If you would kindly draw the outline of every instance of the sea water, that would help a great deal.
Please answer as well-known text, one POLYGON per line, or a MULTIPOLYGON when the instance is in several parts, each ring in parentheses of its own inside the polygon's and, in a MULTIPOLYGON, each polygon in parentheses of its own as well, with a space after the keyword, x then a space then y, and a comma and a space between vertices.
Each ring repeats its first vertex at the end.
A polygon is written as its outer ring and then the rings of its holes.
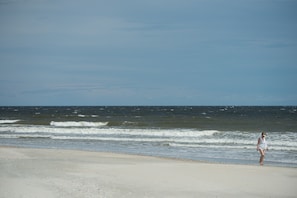
POLYGON ((279 107, 257 106, 253 107, 247 106, 170 106, 94 106, 90 107, 0 107, 0 145, 24 147, 41 148, 73 149, 125 153, 186 159, 222 163, 251 164, 258 164, 259 154, 256 150, 257 139, 262 131, 268 132, 267 140, 269 148, 265 158, 265 164, 275 166, 284 166, 297 167, 297 107, 291 106, 279 107))

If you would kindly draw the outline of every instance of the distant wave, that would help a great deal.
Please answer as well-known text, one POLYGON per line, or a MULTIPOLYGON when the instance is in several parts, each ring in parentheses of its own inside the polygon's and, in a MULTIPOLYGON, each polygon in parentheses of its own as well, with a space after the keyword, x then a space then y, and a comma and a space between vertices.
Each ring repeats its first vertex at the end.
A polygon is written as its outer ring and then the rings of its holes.
POLYGON ((51 126, 62 127, 100 127, 105 126, 109 123, 107 122, 94 122, 78 121, 73 121, 59 122, 51 121, 50 124, 51 126))
POLYGON ((0 124, 12 124, 20 121, 21 120, 0 120, 0 124))
POLYGON ((80 114, 76 116, 81 117, 93 117, 91 118, 100 117, 97 115, 86 115, 80 114))

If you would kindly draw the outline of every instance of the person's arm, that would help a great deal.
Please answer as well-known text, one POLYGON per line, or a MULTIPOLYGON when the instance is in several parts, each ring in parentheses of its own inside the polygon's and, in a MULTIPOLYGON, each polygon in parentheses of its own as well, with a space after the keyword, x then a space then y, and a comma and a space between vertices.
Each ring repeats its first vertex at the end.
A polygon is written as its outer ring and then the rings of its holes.
POLYGON ((259 150, 260 138, 258 138, 257 148, 257 152, 259 150))

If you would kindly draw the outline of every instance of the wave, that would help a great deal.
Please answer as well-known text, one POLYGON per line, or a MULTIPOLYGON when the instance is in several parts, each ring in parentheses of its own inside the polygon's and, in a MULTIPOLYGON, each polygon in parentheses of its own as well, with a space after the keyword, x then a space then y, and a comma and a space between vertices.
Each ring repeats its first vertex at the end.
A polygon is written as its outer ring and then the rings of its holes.
POLYGON ((11 124, 19 122, 21 120, 0 120, 0 124, 11 124))
POLYGON ((61 134, 86 135, 92 134, 95 135, 125 135, 136 136, 159 137, 168 137, 193 138, 197 138, 205 136, 213 136, 222 132, 215 130, 206 130, 184 129, 176 129, 172 130, 168 129, 133 129, 117 128, 113 128, 97 127, 99 126, 105 126, 109 123, 105 123, 99 122, 100 123, 88 122, 51 122, 50 125, 52 126, 30 125, 6 126, 0 127, 0 132, 21 133, 38 133, 61 134), (90 127, 95 125, 96 127, 90 127))
POLYGON ((168 146, 175 147, 182 147, 199 148, 221 148, 238 149, 255 149, 255 146, 249 145, 244 145, 246 144, 240 145, 221 145, 205 144, 189 144, 173 143, 168 143, 168 146))
POLYGON ((91 118, 100 117, 97 115, 89 115, 79 114, 76 116, 80 117, 84 117, 82 118, 89 117, 93 117, 91 118))
MULTIPOLYGON (((200 140, 187 139, 173 138, 166 138, 158 137, 154 138, 146 137, 124 137, 116 136, 118 137, 105 136, 107 137, 101 136, 70 136, 64 135, 42 134, 0 134, 0 138, 14 139, 33 138, 41 139, 64 140, 75 140, 88 141, 123 142, 153 143, 158 144, 162 146, 174 147, 193 148, 199 148, 222 149, 233 149, 256 150, 256 146, 249 141, 243 141, 239 144, 228 144, 229 140, 224 141, 220 141, 222 143, 217 143, 218 141, 214 141, 213 139, 209 139, 205 138, 200 140)), ((297 146, 286 146, 284 145, 280 146, 276 146, 274 145, 268 149, 271 151, 292 151, 297 152, 297 146)))
MULTIPOLYGON (((13 138, 48 138, 54 140, 60 139, 61 140, 101 141, 130 142, 140 143, 145 142, 152 144, 157 144, 163 146, 193 148, 203 147, 212 148, 256 149, 257 133, 249 133, 234 131, 201 130, 193 129, 154 129, 124 128, 113 128, 108 126, 108 123, 98 122, 56 122, 52 121, 50 125, 27 125, 23 124, 3 125, 0 126, 0 138, 12 139, 13 138)), ((281 133, 275 133, 269 137, 268 146, 272 150, 297 151, 297 133, 293 132, 281 133)))
MULTIPOLYGON (((199 148, 209 148, 216 149, 220 148, 224 149, 228 148, 229 149, 244 149, 255 150, 256 152, 256 147, 255 145, 247 144, 230 145, 222 144, 187 144, 179 143, 173 142, 175 143, 168 143, 167 146, 176 147, 180 147, 199 148)), ((297 151, 297 147, 273 146, 268 148, 271 151, 297 151)))
POLYGON ((61 122, 51 121, 50 124, 51 126, 62 127, 98 127, 107 126, 108 122, 94 122, 78 121, 69 121, 61 122))
POLYGON ((43 138, 54 139, 54 137, 50 135, 46 135, 32 134, 0 134, 0 138, 13 139, 29 138, 27 139, 32 138, 43 138))

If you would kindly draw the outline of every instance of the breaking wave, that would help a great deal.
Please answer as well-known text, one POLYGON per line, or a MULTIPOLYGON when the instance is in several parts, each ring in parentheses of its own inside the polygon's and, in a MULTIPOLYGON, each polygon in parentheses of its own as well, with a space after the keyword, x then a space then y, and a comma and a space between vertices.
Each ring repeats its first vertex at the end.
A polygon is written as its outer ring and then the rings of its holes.
MULTIPOLYGON (((110 141, 122 143, 133 142, 146 142, 152 144, 158 144, 163 146, 191 148, 212 148, 255 149, 257 134, 253 133, 254 134, 235 131, 201 130, 193 129, 162 129, 118 128, 113 128, 108 126, 108 122, 76 122, 72 121, 64 122, 56 122, 52 121, 49 125, 26 125, 22 124, 4 125, 0 126, 0 138, 10 139, 23 138, 29 138, 36 139, 45 138, 55 140, 66 140, 95 141, 110 141)), ((297 141, 287 141, 289 136, 292 139, 296 139, 296 133, 275 133, 269 141, 272 150, 297 151, 297 141)))
POLYGON ((0 120, 0 124, 11 124, 19 122, 21 120, 0 120))
POLYGON ((50 124, 51 126, 64 127, 98 127, 107 126, 108 122, 94 122, 78 121, 69 121, 61 122, 51 121, 50 124))

